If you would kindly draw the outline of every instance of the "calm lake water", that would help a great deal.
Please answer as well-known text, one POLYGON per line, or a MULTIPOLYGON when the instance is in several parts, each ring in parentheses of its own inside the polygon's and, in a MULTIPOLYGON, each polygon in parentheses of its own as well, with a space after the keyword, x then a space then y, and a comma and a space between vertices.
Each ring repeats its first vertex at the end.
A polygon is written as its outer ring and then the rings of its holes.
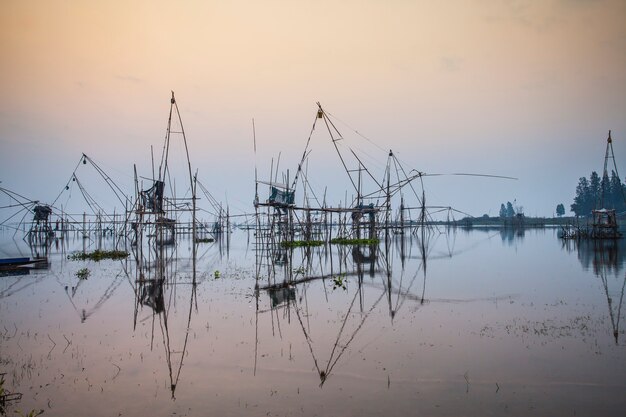
MULTIPOLYGON (((73 251, 113 248, 113 239, 98 241, 70 238, 52 245, 48 254, 51 267, 24 275, 0 277, 0 372, 5 374, 5 388, 23 394, 22 401, 10 405, 6 411, 41 409, 49 416, 208 416, 388 416, 525 415, 578 416, 625 415, 626 403, 626 337, 623 327, 626 241, 604 247, 560 241, 553 229, 506 232, 495 230, 435 232, 427 236, 396 236, 385 246, 358 248, 335 246, 279 251, 259 260, 252 232, 236 231, 224 242, 198 244, 195 270, 188 239, 161 251, 145 250, 139 264, 133 255, 126 261, 74 261, 66 258, 73 251), (75 276, 82 267, 90 270, 87 280, 75 276), (300 283, 279 287, 286 277, 300 283)), ((11 241, 11 230, 1 234, 0 257, 32 254, 22 240, 11 241)))

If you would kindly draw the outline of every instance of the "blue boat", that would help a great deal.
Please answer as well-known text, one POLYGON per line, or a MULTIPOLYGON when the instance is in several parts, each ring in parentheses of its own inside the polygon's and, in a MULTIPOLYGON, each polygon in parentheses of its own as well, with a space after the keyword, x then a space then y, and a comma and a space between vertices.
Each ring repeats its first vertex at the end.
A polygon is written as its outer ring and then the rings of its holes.
POLYGON ((47 264, 47 258, 36 258, 32 259, 28 257, 20 257, 18 258, 6 258, 0 259, 0 270, 13 270, 24 267, 33 267, 45 263, 47 264))

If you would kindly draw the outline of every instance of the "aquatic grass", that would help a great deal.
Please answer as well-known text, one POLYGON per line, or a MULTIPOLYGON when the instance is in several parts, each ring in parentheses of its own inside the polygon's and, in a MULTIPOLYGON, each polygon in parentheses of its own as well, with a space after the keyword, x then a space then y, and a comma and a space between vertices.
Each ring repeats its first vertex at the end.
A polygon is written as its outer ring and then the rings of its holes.
POLYGON ((342 237, 338 237, 330 240, 330 244, 347 245, 374 245, 379 243, 381 241, 377 238, 367 239, 364 238, 360 239, 353 239, 342 237))
POLYGON ((345 275, 346 274, 341 274, 332 278, 333 286, 333 290, 337 289, 338 288, 342 288, 345 292, 347 289, 346 285, 347 283, 347 279, 345 275))
POLYGON ((83 280, 85 280, 90 276, 91 272, 88 268, 83 268, 79 270, 74 274, 80 279, 83 280))
POLYGON ((324 243, 324 241, 316 240, 309 240, 307 241, 285 241, 281 242, 281 246, 285 248, 307 247, 313 247, 322 246, 324 243))
POLYGON ((105 251, 97 250, 90 253, 75 253, 68 256, 68 259, 73 260, 90 260, 98 262, 105 259, 110 259, 114 260, 127 258, 130 254, 128 252, 115 250, 111 251, 105 251))

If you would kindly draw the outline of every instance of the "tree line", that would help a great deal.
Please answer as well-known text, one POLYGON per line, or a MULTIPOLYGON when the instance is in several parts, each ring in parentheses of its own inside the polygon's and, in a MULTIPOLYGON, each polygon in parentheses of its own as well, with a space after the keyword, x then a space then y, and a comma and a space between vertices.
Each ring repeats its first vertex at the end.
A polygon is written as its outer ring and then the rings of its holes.
POLYGON ((524 209, 520 206, 518 207, 514 207, 512 203, 509 201, 507 201, 506 205, 503 203, 500 208, 499 215, 500 218, 510 218, 515 217, 518 213, 522 214, 524 209))
POLYGON ((590 215, 592 210, 601 208, 614 209, 618 212, 626 211, 626 203, 625 199, 626 193, 626 187, 619 178, 615 171, 612 171, 611 176, 605 175, 601 178, 594 170, 588 179, 585 177, 581 177, 577 186, 573 204, 569 208, 578 216, 583 216, 590 215))

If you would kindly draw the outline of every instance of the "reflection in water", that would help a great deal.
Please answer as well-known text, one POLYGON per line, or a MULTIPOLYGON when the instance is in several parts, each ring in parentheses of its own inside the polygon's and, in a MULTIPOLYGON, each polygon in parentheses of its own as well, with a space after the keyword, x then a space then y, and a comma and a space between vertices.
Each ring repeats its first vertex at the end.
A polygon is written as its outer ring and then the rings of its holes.
POLYGON ((90 304, 89 299, 83 300, 79 300, 78 290, 85 280, 77 277, 74 277, 77 281, 75 285, 63 285, 57 276, 57 282, 62 285, 70 303, 78 315, 82 323, 86 322, 89 317, 100 309, 104 304, 108 300, 112 297, 116 290, 124 280, 122 276, 123 270, 115 276, 113 280, 100 296, 94 305, 90 307, 84 307, 90 304))
MULTIPOLYGON (((137 263, 135 286, 133 286, 135 294, 135 303, 133 327, 136 331, 139 313, 143 306, 150 307, 150 315, 142 320, 152 319, 150 349, 154 348, 155 327, 157 323, 161 334, 170 381, 171 398, 175 400, 175 394, 187 350, 192 314, 194 304, 197 312, 196 277, 196 253, 194 248, 192 256, 192 282, 185 282, 179 279, 177 268, 178 261, 176 245, 149 244, 145 252, 142 246, 136 247, 134 253, 137 263), (186 324, 183 328, 185 332, 181 351, 173 348, 175 337, 171 334, 170 309, 175 307, 177 286, 186 284, 191 285, 188 314, 186 324)), ((179 329, 180 325, 172 328, 179 329)))
POLYGON ((522 241, 525 236, 525 228, 523 227, 511 228, 513 227, 505 227, 499 229, 501 238, 503 243, 507 243, 510 246, 514 245, 518 241, 522 241))
MULTIPOLYGON (((154 313, 157 314, 163 313, 165 309, 163 294, 163 280, 151 279, 153 280, 144 280, 140 286, 140 295, 139 302, 143 305, 148 306, 153 309, 154 313)), ((135 326, 136 328, 136 321, 135 326)))
POLYGON ((349 333, 344 333, 348 320, 353 314, 353 310, 357 296, 361 293, 362 285, 359 285, 359 291, 356 291, 349 306, 343 318, 329 357, 326 361, 326 366, 321 370, 320 363, 313 347, 313 341, 310 335, 310 328, 303 323, 302 316, 304 313, 308 317, 308 311, 302 312, 303 308, 296 304, 294 306, 297 317, 311 354, 315 367, 320 378, 320 388, 324 384, 335 366, 344 353, 348 348, 371 313, 376 307, 383 297, 385 293, 382 293, 367 312, 363 314, 361 320, 354 326, 354 330, 349 333))
MULTIPOLYGON (((125 280, 126 275, 123 267, 112 279, 106 288, 100 293, 96 295, 96 301, 94 305, 93 301, 94 295, 88 291, 82 292, 78 290, 85 285, 89 278, 80 278, 73 272, 68 278, 67 273, 63 276, 55 272, 51 272, 55 277, 58 284, 62 287, 67 299, 79 318, 81 323, 85 323, 90 317, 103 307, 106 302, 113 297, 116 291, 125 280)), ((121 261, 124 266, 126 261, 121 261)))
MULTIPOLYGON (((272 335, 281 334, 281 319, 286 319, 289 325, 294 314, 306 343, 322 387, 331 375, 336 366, 354 341, 373 311, 377 308, 382 300, 386 300, 391 322, 408 299, 423 305, 426 288, 426 274, 427 258, 431 256, 432 242, 442 235, 423 228, 422 233, 387 235, 383 243, 367 245, 326 245, 314 248, 310 247, 286 249, 277 243, 258 246, 256 257, 257 272, 256 279, 256 332, 254 371, 256 375, 258 356, 258 344, 259 316, 267 313, 271 316, 272 335), (309 318, 314 315, 310 310, 313 306, 319 307, 318 303, 309 303, 308 293, 312 285, 321 284, 324 299, 328 302, 332 291, 347 291, 350 295, 349 303, 345 306, 338 322, 335 336, 325 342, 319 342, 324 335, 315 336, 309 318), (402 268, 398 281, 392 271, 393 257, 400 257, 402 268), (265 310, 260 308, 261 293, 268 293, 271 308, 265 310), (365 292, 366 286, 378 293, 372 302, 366 302, 365 292), (417 262, 407 283, 404 277, 408 273, 405 269, 409 262, 417 262), (423 278, 419 296, 412 292, 420 274, 423 278), (319 354, 324 348, 329 351, 328 357, 319 354), (363 282, 366 275, 370 277, 372 281, 363 282), (352 284, 356 277, 356 287, 352 284), (375 283, 380 278, 380 284, 375 283)), ((448 252, 445 257, 452 257, 453 249, 448 241, 448 252)), ((326 327, 323 331, 327 335, 330 330, 326 327)))
POLYGON ((29 269, 24 269, 22 270, 0 273, 0 277, 3 281, 3 286, 0 290, 0 299, 12 296, 28 288, 33 286, 44 279, 46 275, 41 275, 34 279, 27 275, 31 274, 29 269))
POLYGON ((52 247, 50 272, 32 271, 30 276, 3 277, 0 281, 0 358, 14 389, 26 394, 22 409, 50 408, 53 415, 143 415, 147 403, 153 415, 257 415, 261 414, 328 415, 411 415, 418 400, 425 415, 469 415, 498 414, 523 415, 618 415, 623 406, 624 325, 620 330, 626 265, 622 246, 597 249, 592 242, 569 243, 570 255, 556 245, 552 234, 526 231, 524 241, 510 247, 498 230, 466 232, 459 228, 444 234, 433 231, 399 234, 372 246, 325 246, 289 249, 267 244, 260 274, 254 282, 255 254, 234 238, 232 265, 222 261, 215 244, 200 262, 200 286, 197 303, 192 274, 191 246, 182 238, 178 245, 163 248, 147 245, 125 262, 82 263, 69 261, 52 247), (95 273, 82 283, 73 273, 85 265, 95 273), (217 265, 222 272, 220 279, 212 279, 217 265), (335 285, 335 280, 344 282, 347 289, 335 285))
POLYGON ((563 248, 569 252, 576 250, 580 262, 584 269, 588 270, 592 269, 595 275, 601 279, 602 285, 606 296, 610 319, 616 344, 619 344, 619 327, 626 283, 626 273, 622 274, 626 259, 626 245, 618 239, 563 239, 563 248))
POLYGON ((295 301, 296 295, 295 288, 291 287, 282 287, 280 288, 270 288, 267 290, 269 295, 271 299, 271 307, 275 308, 295 301))
POLYGON ((496 236, 498 232, 492 233, 461 250, 456 249, 457 230, 448 230, 446 234, 430 228, 422 228, 417 233, 385 235, 380 244, 366 245, 336 245, 328 244, 315 247, 285 248, 269 239, 265 245, 256 245, 256 302, 254 368, 255 376, 259 358, 259 329, 261 318, 268 317, 271 321, 271 335, 281 339, 296 340, 299 334, 305 343, 322 387, 337 370, 338 365, 349 362, 345 357, 362 352, 372 335, 381 331, 381 314, 386 312, 391 326, 407 324, 395 323, 399 317, 410 317, 420 308, 431 303, 497 302, 502 299, 511 300, 511 296, 427 300, 426 290, 429 263, 436 260, 448 260, 460 253, 474 249, 496 236), (333 313, 322 320, 325 310, 333 313), (402 310, 408 308, 406 314, 398 315, 402 310), (368 319, 373 318, 374 323, 368 324, 368 319), (383 310, 380 302, 387 306, 383 310), (401 268, 394 272, 394 266, 401 268), (365 345, 356 347, 360 342, 365 345))

